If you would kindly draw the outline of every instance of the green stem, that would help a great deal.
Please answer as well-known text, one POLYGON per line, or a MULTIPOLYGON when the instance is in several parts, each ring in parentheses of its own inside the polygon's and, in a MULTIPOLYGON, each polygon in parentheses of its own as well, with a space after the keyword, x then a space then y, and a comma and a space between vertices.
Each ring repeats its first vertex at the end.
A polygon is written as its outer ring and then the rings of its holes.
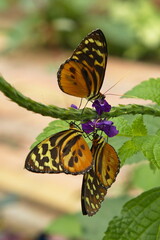
MULTIPOLYGON (((28 110, 33 112, 38 113, 44 116, 49 116, 53 118, 59 118, 63 120, 82 120, 82 116, 81 114, 82 110, 76 110, 71 108, 67 109, 49 105, 48 106, 41 103, 35 101, 25 96, 8 83, 3 77, 0 77, 0 89, 4 94, 5 95, 20 106, 27 109, 28 110)), ((160 111, 151 107, 133 104, 131 105, 126 105, 112 108, 111 112, 103 114, 102 117, 115 117, 128 114, 146 114, 156 116, 160 116, 160 111)), ((87 108, 83 111, 83 120, 89 120, 97 118, 97 115, 95 111, 91 109, 87 108)))

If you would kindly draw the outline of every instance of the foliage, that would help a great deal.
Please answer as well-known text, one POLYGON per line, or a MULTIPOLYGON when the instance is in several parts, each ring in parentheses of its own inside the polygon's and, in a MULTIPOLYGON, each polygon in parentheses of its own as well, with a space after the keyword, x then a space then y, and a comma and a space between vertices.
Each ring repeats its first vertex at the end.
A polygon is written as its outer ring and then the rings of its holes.
POLYGON ((159 50, 160 43, 159 39, 160 33, 160 25, 159 10, 154 4, 153 6, 153 1, 149 0, 123 1, 115 0, 117 1, 111 1, 107 7, 108 13, 106 20, 106 26, 105 24, 106 33, 109 37, 109 44, 112 54, 118 54, 122 56, 131 58, 136 59, 147 59, 151 58, 155 60, 159 60, 159 50))
MULTIPOLYGON (((160 127, 159 123, 160 111, 160 79, 150 79, 140 84, 125 94, 125 98, 130 95, 138 98, 150 100, 153 104, 150 106, 140 106, 135 105, 114 107, 113 111, 102 115, 112 121, 119 131, 119 135, 113 138, 109 138, 109 143, 115 147, 121 160, 121 165, 136 163, 141 163, 138 168, 136 168, 131 177, 127 182, 128 186, 135 186, 144 191, 138 196, 128 201, 128 196, 114 199, 108 199, 103 203, 100 211, 92 218, 85 217, 79 214, 65 216, 50 224, 46 230, 49 234, 56 233, 62 234, 73 239, 77 238, 87 240, 94 239, 95 235, 98 240, 104 236, 103 240, 115 240, 117 239, 124 240, 128 239, 133 240, 159 239, 160 235, 160 191, 159 182, 160 156, 160 127), (142 160, 146 160, 147 168, 143 166, 142 160), (122 208, 120 213, 121 206, 122 208)), ((47 106, 36 102, 24 96, 9 84, 0 76, 0 90, 7 96, 20 105, 32 111, 62 119, 50 123, 44 130, 37 139, 36 144, 43 139, 57 131, 63 130, 67 125, 61 120, 80 120, 81 114, 81 110, 71 109, 66 110, 53 106, 47 106)), ((86 109, 83 113, 84 118, 89 120, 94 118, 95 112, 91 109, 86 109)))
MULTIPOLYGON (((114 117, 110 118, 119 131, 118 137, 114 138, 109 138, 109 142, 115 147, 121 160, 121 165, 137 162, 146 159, 156 168, 160 168, 160 157, 159 159, 160 139, 159 118, 154 118, 147 115, 143 116, 135 113, 135 115, 130 117, 126 116, 114 117), (142 154, 137 157, 138 152, 142 154)), ((158 103, 159 103, 158 98, 160 96, 159 87, 160 83, 160 79, 151 79, 144 82, 137 86, 132 90, 129 93, 130 94, 140 98, 145 99, 147 94, 147 99, 149 99, 158 103), (147 92, 147 88, 150 93, 147 92)), ((59 120, 50 123, 48 127, 44 129, 43 133, 38 136, 36 141, 33 146, 34 146, 45 138, 55 133, 55 128, 57 132, 61 129, 63 130, 67 125, 63 122, 59 120)), ((159 109, 156 104, 155 109, 159 109)), ((126 96, 128 96, 128 93, 126 93, 126 96)), ((152 107, 154 108, 154 104, 152 107)))
POLYGON ((141 194, 137 197, 132 199, 127 202, 128 197, 124 197, 113 199, 107 199, 103 205, 100 212, 93 218, 88 220, 83 218, 80 214, 70 215, 66 215, 50 223, 46 230, 47 233, 52 234, 61 234, 72 239, 76 238, 85 240, 94 239, 98 240, 102 239, 103 235, 102 233, 108 224, 108 227, 103 240, 129 240, 145 240, 147 239, 152 240, 159 239, 160 214, 159 210, 160 204, 160 188, 154 188, 148 191, 141 194), (114 218, 112 217, 116 215, 120 215, 114 218), (68 228, 68 224, 70 224, 71 228, 68 228), (100 220, 105 219, 104 222, 100 220), (98 222, 102 223, 97 225, 98 222), (125 205, 122 207, 123 203, 125 205), (121 206, 122 209, 120 213, 121 206))
POLYGON ((136 98, 134 97, 141 98, 147 100, 151 100, 151 101, 160 105, 160 81, 158 81, 155 79, 151 79, 148 81, 144 81, 139 85, 135 87, 131 90, 126 93, 125 96, 126 98, 127 96, 131 98, 131 97, 136 98))
POLYGON ((154 188, 144 193, 143 193, 139 196, 131 200, 124 205, 122 209, 121 214, 119 217, 115 217, 109 224, 108 228, 103 239, 104 240, 117 240, 115 239, 122 240, 130 239, 133 240, 146 240, 144 239, 154 240, 159 239, 160 235, 159 226, 160 228, 160 214, 159 210, 160 206, 160 188, 154 188))
POLYGON ((32 144, 31 149, 35 146, 40 142, 46 138, 52 135, 57 132, 62 131, 68 128, 68 124, 65 122, 60 120, 56 120, 51 122, 50 122, 48 126, 43 130, 43 132, 38 135, 35 142, 32 144))
MULTIPOLYGON (((53 47, 61 46, 68 47, 73 49, 88 32, 96 28, 101 28, 107 37, 107 41, 109 45, 111 54, 117 55, 129 58, 138 59, 145 59, 160 60, 160 23, 159 10, 151 0, 122 1, 124 0, 107 1, 89 0, 71 0, 67 1, 61 0, 56 0, 52 1, 48 0, 42 1, 38 0, 36 2, 32 0, 27 1, 21 0, 17 0, 17 8, 21 10, 23 18, 20 21, 18 20, 13 28, 9 30, 10 41, 9 48, 12 49, 21 45, 53 47)), ((3 0, 0 6, 1 11, 6 9, 9 4, 12 6, 12 0, 3 1, 3 0)))

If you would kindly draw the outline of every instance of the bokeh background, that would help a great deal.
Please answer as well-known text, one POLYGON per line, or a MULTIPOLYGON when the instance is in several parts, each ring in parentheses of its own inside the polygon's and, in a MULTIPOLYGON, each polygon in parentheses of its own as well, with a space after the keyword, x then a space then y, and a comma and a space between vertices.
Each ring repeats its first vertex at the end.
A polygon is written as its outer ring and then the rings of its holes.
MULTIPOLYGON (((25 95, 39 102, 67 108, 73 103, 78 105, 80 100, 62 93, 58 87, 56 74, 59 67, 71 54, 73 50, 86 35, 94 29, 99 28, 104 32, 107 40, 109 52, 108 63, 105 78, 101 93, 106 92, 111 86, 115 85, 107 94, 107 100, 112 105, 135 103, 147 103, 143 101, 132 99, 120 99, 121 95, 139 83, 152 77, 160 77, 160 0, 107 0, 27 0, 0 0, 0 72, 6 80, 25 95), (117 95, 109 95, 109 93, 117 95)), ((81 216, 80 196, 82 176, 71 176, 63 174, 44 175, 27 172, 24 168, 24 162, 30 146, 41 131, 53 119, 30 112, 12 102, 0 92, 0 240, 27 239, 48 239, 57 240, 76 239, 87 240, 94 239, 98 240, 102 238, 109 220, 120 212, 121 206, 130 198, 150 188, 158 180, 158 175, 151 176, 153 182, 146 182, 145 174, 151 174, 147 164, 143 163, 136 165, 125 165, 121 170, 116 181, 108 192, 107 198, 96 216, 90 218, 81 216)))

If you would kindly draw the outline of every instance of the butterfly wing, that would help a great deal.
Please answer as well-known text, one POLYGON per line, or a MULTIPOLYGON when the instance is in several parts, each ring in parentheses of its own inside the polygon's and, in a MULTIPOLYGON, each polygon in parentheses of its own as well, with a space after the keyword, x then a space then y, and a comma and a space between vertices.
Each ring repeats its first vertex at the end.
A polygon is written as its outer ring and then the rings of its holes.
POLYGON ((30 152, 27 157, 25 163, 25 168, 30 171, 40 173, 56 173, 63 172, 63 166, 61 165, 60 156, 60 142, 64 137, 68 135, 69 131, 70 130, 66 130, 55 134, 50 137, 47 138, 34 147, 30 152))
POLYGON ((102 138, 104 137, 98 137, 93 140, 91 151, 94 157, 95 161, 95 170, 96 174, 99 179, 99 180, 104 187, 109 188, 115 180, 120 168, 120 162, 117 154, 115 150, 112 146, 105 142, 106 141, 102 138))
POLYGON ((60 71, 58 75, 58 79, 59 85, 62 91, 70 95, 82 98, 85 98, 89 96, 90 94, 90 88, 92 83, 91 78, 92 80, 92 75, 90 71, 88 71, 87 67, 84 66, 84 65, 77 61, 71 60, 67 60, 64 65, 61 66, 60 71))
POLYGON ((107 45, 105 37, 101 30, 97 29, 86 36, 75 50, 72 56, 65 63, 61 65, 57 75, 58 77, 58 83, 61 90, 66 93, 77 97, 88 98, 88 100, 95 99, 101 97, 102 95, 100 91, 104 78, 107 61, 107 45))
POLYGON ((101 203, 104 199, 106 194, 107 194, 107 190, 103 187, 101 186, 100 182, 95 173, 94 169, 91 169, 90 171, 84 174, 83 178, 81 194, 81 203, 82 211, 83 215, 93 216, 99 209, 101 207, 101 203))
POLYGON ((64 168, 65 173, 77 174, 84 173, 89 170, 92 166, 93 158, 92 159, 92 154, 86 142, 82 136, 82 131, 76 129, 72 130, 74 131, 71 136, 67 138, 65 142, 63 142, 61 149, 61 161, 64 168))
POLYGON ((75 129, 69 129, 55 134, 48 138, 44 140, 32 149, 28 155, 25 162, 25 168, 30 171, 40 173, 57 173, 64 172, 74 174, 79 174, 88 170, 92 165, 92 155, 90 151, 86 146, 87 144, 82 137, 82 131, 75 129), (86 161, 84 161, 82 157, 78 155, 82 144, 85 148, 82 155, 86 161), (74 150, 77 149, 77 152, 74 150))
POLYGON ((99 209, 101 206, 101 204, 104 199, 106 194, 107 194, 107 190, 111 185, 114 182, 119 170, 119 165, 120 165, 118 157, 116 152, 112 146, 105 142, 105 140, 97 135, 98 136, 94 138, 91 150, 93 156, 94 164, 92 169, 88 172, 84 174, 81 193, 81 201, 82 211, 83 215, 93 216, 99 209))

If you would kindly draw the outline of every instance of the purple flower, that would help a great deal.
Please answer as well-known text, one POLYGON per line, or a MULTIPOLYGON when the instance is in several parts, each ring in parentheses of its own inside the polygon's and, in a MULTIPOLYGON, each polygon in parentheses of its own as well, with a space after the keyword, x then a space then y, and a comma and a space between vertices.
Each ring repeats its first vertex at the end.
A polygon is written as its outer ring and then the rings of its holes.
POLYGON ((104 112, 109 112, 111 109, 111 105, 109 105, 107 101, 104 99, 98 99, 94 101, 92 105, 92 107, 95 107, 96 111, 98 114, 99 115, 100 115, 104 112))
POLYGON ((117 130, 115 126, 113 126, 113 122, 111 121, 103 120, 101 120, 96 123, 96 128, 97 128, 105 132, 107 136, 112 137, 118 134, 119 131, 117 130))
POLYGON ((82 128, 85 133, 89 133, 94 131, 95 129, 95 123, 91 121, 89 121, 85 123, 82 123, 82 128))
POLYGON ((118 134, 119 131, 117 130, 115 126, 113 126, 113 122, 112 121, 102 120, 94 120, 93 122, 91 121, 85 122, 87 123, 82 124, 82 128, 84 132, 89 133, 93 132, 96 128, 105 132, 107 136, 112 137, 118 134))
POLYGON ((79 108, 75 105, 73 104, 72 103, 70 107, 76 109, 77 109, 79 108))

